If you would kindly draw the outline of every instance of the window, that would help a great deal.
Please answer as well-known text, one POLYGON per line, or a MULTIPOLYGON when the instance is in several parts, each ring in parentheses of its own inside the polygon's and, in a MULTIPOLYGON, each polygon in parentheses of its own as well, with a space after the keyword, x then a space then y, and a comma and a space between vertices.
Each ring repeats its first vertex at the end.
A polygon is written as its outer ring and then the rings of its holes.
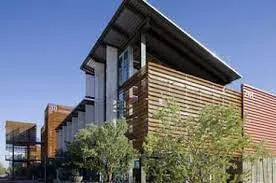
POLYGON ((121 86, 129 77, 129 63, 130 65, 129 53, 127 49, 126 51, 125 51, 120 55, 119 60, 119 65, 118 69, 119 77, 119 85, 121 86))
POLYGON ((125 96, 123 91, 122 90, 119 94, 119 99, 118 106, 119 104, 118 109, 119 109, 118 112, 119 118, 123 118, 125 115, 125 104, 126 106, 125 101, 124 96, 125 98, 125 96))

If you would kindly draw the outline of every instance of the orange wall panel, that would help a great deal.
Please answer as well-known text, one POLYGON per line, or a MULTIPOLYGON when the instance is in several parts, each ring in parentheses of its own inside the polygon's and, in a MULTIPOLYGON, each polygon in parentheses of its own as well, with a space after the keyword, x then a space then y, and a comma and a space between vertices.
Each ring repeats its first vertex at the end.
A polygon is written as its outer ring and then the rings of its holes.
POLYGON ((57 148, 57 134, 55 130, 66 117, 71 112, 72 108, 66 106, 49 104, 45 110, 45 120, 44 125, 41 130, 42 150, 41 154, 43 158, 45 156, 52 158, 55 157, 57 148))
POLYGON ((266 145, 267 149, 270 150, 273 155, 276 155, 276 96, 255 88, 247 85, 242 85, 243 103, 243 114, 245 121, 244 129, 246 134, 250 136, 254 142, 258 143, 264 140, 266 145))

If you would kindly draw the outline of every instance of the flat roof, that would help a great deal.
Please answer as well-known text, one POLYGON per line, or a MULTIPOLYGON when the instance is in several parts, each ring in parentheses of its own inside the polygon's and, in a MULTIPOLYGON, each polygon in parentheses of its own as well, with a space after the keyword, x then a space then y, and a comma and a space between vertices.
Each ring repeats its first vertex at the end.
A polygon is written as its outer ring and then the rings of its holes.
MULTIPOLYGON (((121 4, 95 44, 81 65, 81 69, 85 71, 90 70, 94 61, 101 62, 105 62, 105 44, 110 45, 123 50, 129 40, 133 38, 137 32, 141 31, 143 26, 150 20, 159 30, 164 31, 161 35, 173 41, 176 47, 180 48, 180 52, 192 54, 199 56, 199 59, 196 64, 201 68, 207 69, 207 71, 220 79, 222 83, 227 84, 242 77, 239 73, 191 35, 181 28, 175 23, 159 11, 153 6, 145 0, 124 0, 121 4)), ((149 46, 155 46, 159 44, 152 45, 149 46)), ((185 60, 181 60, 183 63, 185 60)))

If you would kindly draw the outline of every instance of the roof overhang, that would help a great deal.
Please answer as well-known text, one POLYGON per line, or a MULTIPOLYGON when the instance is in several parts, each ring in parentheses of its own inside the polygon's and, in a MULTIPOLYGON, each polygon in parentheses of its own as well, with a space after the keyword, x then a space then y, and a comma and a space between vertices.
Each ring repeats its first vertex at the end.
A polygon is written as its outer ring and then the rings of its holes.
MULTIPOLYGON (((161 40, 169 40, 173 46, 179 48, 177 52, 181 55, 189 55, 190 61, 191 62, 188 66, 179 64, 179 66, 186 67, 196 67, 201 68, 218 79, 218 83, 227 84, 237 79, 242 78, 240 74, 228 65, 220 58, 189 34, 160 12, 145 0, 124 0, 101 35, 84 61, 81 66, 81 70, 88 71, 92 68, 91 64, 95 61, 105 63, 106 48, 105 50, 106 45, 110 45, 119 49, 122 50, 128 45, 131 40, 140 35, 141 31, 150 30, 161 35, 161 40)), ((153 44, 154 40, 147 40, 147 43, 150 42, 149 46, 153 47, 160 44, 161 43, 153 44)), ((180 62, 184 63, 188 60, 175 58, 180 62)), ((167 52, 167 54, 173 54, 173 52, 167 52)))
POLYGON ((57 131, 58 130, 62 128, 62 126, 66 126, 67 124, 67 122, 71 122, 73 117, 78 117, 78 112, 85 112, 85 105, 94 105, 94 99, 88 99, 86 98, 82 100, 67 116, 59 125, 55 130, 57 131))

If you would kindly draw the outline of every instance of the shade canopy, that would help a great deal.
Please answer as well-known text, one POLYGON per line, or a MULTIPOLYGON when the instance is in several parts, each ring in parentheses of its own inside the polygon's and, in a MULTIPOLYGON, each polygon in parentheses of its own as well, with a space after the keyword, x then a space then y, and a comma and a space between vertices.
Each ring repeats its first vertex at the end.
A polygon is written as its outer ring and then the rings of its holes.
POLYGON ((129 44, 140 38, 141 32, 146 33, 146 37, 147 51, 157 57, 183 70, 187 73, 221 84, 227 84, 242 77, 237 72, 207 48, 189 34, 160 12, 145 0, 124 0, 101 35, 84 61, 81 66, 81 70, 91 70, 94 61, 105 63, 106 51, 106 45, 114 46, 115 47, 122 51, 129 44))

